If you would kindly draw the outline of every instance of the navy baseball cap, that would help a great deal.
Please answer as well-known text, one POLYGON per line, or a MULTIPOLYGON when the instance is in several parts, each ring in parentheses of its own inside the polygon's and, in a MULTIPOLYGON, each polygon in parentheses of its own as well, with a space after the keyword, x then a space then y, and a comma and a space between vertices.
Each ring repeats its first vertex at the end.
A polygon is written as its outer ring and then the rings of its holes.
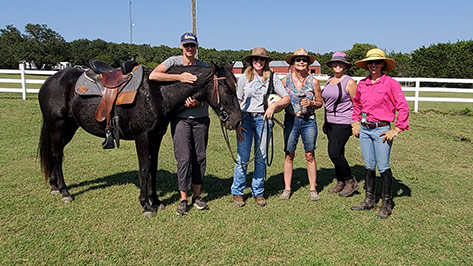
POLYGON ((197 45, 198 45, 198 43, 197 36, 194 34, 189 32, 185 32, 181 37, 181 44, 189 43, 193 43, 197 45))

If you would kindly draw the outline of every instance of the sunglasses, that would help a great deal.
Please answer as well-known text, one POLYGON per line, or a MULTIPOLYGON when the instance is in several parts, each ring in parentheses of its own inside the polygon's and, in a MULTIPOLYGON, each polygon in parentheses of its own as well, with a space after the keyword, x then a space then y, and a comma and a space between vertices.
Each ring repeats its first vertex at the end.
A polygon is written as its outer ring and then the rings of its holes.
POLYGON ((253 61, 257 62, 255 61, 262 61, 260 62, 266 61, 266 58, 264 57, 253 57, 253 61))
POLYGON ((306 63, 308 62, 308 59, 304 57, 300 57, 298 58, 297 58, 293 61, 297 62, 301 62, 306 63))
POLYGON ((385 62, 384 60, 372 60, 374 61, 369 61, 368 60, 367 65, 370 64, 374 64, 379 65, 385 62))
POLYGON ((193 48, 197 46, 195 43, 187 43, 183 44, 183 47, 187 48, 192 47, 193 48))

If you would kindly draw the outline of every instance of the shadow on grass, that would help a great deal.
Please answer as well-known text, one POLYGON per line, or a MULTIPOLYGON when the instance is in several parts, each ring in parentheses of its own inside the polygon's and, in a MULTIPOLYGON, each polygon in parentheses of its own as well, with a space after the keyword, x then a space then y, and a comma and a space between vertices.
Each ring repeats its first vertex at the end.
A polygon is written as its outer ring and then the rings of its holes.
MULTIPOLYGON (((140 185, 137 171, 129 171, 103 177, 88 181, 84 181, 77 184, 72 184, 69 188, 77 188, 80 190, 72 196, 76 197, 92 190, 108 188, 106 187, 128 184, 133 184, 139 189, 140 185)), ((157 195, 162 200, 164 205, 169 205, 174 204, 180 200, 176 174, 165 170, 158 170, 157 177, 157 195), (162 198, 169 193, 171 193, 170 197, 163 200, 162 198)), ((205 200, 209 202, 226 196, 231 195, 231 187, 233 180, 232 176, 222 178, 211 175, 205 175, 202 191, 207 193, 205 200)), ((269 197, 280 194, 284 189, 283 173, 270 176, 265 182, 265 197, 269 197)), ((317 191, 320 192, 326 189, 326 187, 335 181, 334 172, 333 168, 322 168, 317 170, 317 191)), ((294 192, 309 185, 306 168, 298 168, 293 170, 292 191, 294 192)), ((393 185, 393 197, 411 197, 411 189, 400 180, 395 178, 393 185)), ((351 167, 353 175, 355 175, 358 182, 365 180, 365 168, 359 164, 351 167)), ((379 199, 381 188, 381 181, 378 175, 376 179, 376 188, 377 200, 379 199)), ((247 174, 246 187, 251 187, 253 171, 247 174)), ((251 193, 248 193, 243 196, 248 199, 252 197, 251 193)), ((364 189, 360 185, 359 193, 364 193, 364 189)))
MULTIPOLYGON (((282 173, 269 177, 265 183, 265 196, 271 196, 279 194, 284 190, 284 177, 282 173)), ((317 190, 319 193, 325 190, 328 185, 335 181, 335 174, 333 168, 322 168, 317 170, 317 190)), ((307 176, 307 172, 305 168, 298 168, 293 170, 293 176, 291 189, 294 192, 304 187, 309 186, 309 182, 307 176)), ((393 187, 393 197, 411 197, 411 189, 400 180, 394 178, 393 187)), ((366 174, 364 166, 360 165, 356 165, 351 167, 352 174, 355 176, 358 182, 365 180, 365 174, 366 174)), ((376 186, 375 190, 377 194, 377 199, 379 199, 381 191, 381 180, 378 175, 376 178, 376 186)), ((364 189, 360 186, 359 193, 364 193, 364 189)), ((251 183, 251 178, 246 181, 251 183)))

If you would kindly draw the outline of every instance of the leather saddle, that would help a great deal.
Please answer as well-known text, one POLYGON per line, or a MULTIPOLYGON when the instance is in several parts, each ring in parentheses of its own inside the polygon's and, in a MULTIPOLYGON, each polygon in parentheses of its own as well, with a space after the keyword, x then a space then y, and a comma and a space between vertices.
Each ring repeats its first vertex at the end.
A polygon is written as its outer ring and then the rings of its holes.
POLYGON ((76 93, 82 96, 98 96, 102 98, 96 110, 95 117, 98 122, 106 121, 106 138, 103 144, 104 149, 114 148, 113 139, 117 142, 117 146, 119 146, 118 116, 115 111, 115 116, 112 125, 110 125, 110 117, 113 106, 120 105, 129 104, 133 103, 138 89, 142 83, 143 75, 143 68, 136 61, 127 61, 123 63, 121 68, 114 68, 104 62, 96 60, 89 61, 90 69, 82 74, 76 83, 75 88, 76 93), (112 137, 111 129, 114 129, 115 134, 112 137))

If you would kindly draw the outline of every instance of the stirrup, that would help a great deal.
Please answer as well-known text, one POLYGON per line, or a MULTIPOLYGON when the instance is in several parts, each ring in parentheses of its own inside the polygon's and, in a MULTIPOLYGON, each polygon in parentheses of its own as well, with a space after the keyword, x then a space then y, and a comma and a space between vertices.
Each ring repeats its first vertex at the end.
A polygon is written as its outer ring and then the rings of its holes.
POLYGON ((111 132, 109 128, 107 128, 105 134, 105 138, 102 144, 104 150, 105 149, 114 149, 115 147, 114 140, 111 132))

